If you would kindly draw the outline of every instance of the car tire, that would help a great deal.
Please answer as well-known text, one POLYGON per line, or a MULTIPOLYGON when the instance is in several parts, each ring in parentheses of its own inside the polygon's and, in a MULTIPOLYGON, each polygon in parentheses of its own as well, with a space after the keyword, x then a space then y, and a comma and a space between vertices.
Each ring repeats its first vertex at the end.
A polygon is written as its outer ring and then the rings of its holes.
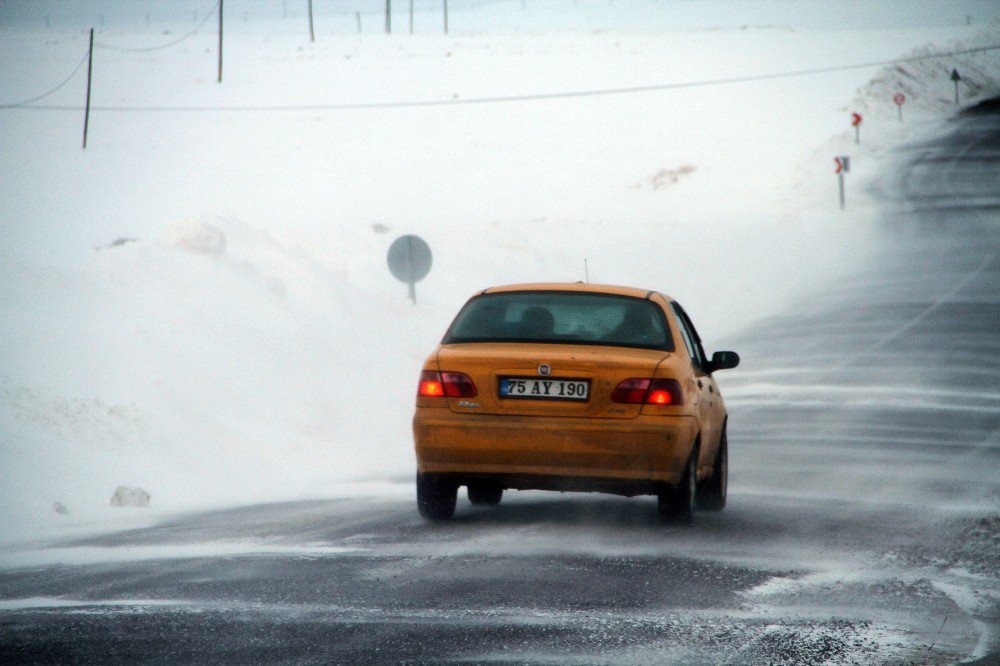
POLYGON ((725 507, 727 499, 728 477, 728 452, 727 437, 724 429, 720 442, 713 468, 713 474, 698 485, 697 490, 697 506, 698 510, 720 511, 725 507))
POLYGON ((670 524, 686 525, 691 524, 696 504, 697 468, 697 462, 698 450, 695 446, 688 460, 683 477, 678 485, 658 494, 658 511, 662 520, 670 524))
POLYGON ((497 506, 501 501, 504 490, 501 486, 490 483, 479 483, 475 484, 470 484, 467 489, 468 500, 474 505, 485 506, 497 506))
POLYGON ((418 473, 416 478, 417 494, 417 504, 420 515, 429 520, 444 520, 452 517, 455 511, 458 486, 454 483, 442 478, 438 475, 418 473))

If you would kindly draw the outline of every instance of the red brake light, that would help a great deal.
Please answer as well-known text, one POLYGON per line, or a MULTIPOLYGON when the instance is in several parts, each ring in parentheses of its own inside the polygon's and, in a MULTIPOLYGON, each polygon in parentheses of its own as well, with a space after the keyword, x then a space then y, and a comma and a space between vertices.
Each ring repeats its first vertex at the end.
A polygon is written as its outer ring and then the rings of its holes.
POLYGON ((459 397, 468 398, 475 397, 478 393, 477 388, 471 378, 462 373, 450 372, 443 372, 442 375, 445 394, 450 397, 459 397))
POLYGON ((611 395, 611 402, 633 404, 674 405, 683 404, 683 397, 679 383, 673 379, 653 379, 633 378, 622 381, 611 395))
POLYGON ((418 395, 425 397, 459 397, 466 398, 475 397, 478 392, 474 382, 466 374, 453 372, 445 372, 441 373, 426 370, 421 373, 419 382, 418 395))
POLYGON ((622 381, 616 388, 612 394, 611 400, 616 403, 639 404, 645 401, 645 397, 649 388, 650 380, 634 378, 622 381))
POLYGON ((444 390, 439 373, 431 371, 422 371, 420 377, 418 395, 426 397, 440 397, 444 395, 444 390))

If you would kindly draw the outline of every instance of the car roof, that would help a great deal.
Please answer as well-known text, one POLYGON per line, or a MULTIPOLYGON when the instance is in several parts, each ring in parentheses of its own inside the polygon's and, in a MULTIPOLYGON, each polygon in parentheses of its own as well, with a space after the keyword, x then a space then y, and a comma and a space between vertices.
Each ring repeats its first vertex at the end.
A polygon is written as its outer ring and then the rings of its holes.
MULTIPOLYGON (((547 283, 523 283, 491 287, 480 291, 477 295, 508 292, 541 291, 554 291, 607 294, 634 297, 647 299, 659 293, 658 291, 624 286, 578 282, 566 283, 551 282, 547 283)), ((667 302, 672 302, 673 299, 666 295, 660 294, 667 302)))

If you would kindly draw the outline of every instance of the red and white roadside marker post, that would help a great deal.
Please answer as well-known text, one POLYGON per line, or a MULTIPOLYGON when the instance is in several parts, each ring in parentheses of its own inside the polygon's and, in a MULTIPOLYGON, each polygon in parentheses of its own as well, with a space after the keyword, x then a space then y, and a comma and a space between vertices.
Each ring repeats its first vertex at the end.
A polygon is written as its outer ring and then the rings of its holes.
POLYGON ((850 168, 850 156, 842 155, 834 158, 836 166, 835 171, 838 178, 840 210, 844 210, 846 205, 845 196, 845 187, 844 174, 849 172, 850 168))
POLYGON ((897 92, 893 97, 893 102, 897 105, 899 117, 899 121, 902 122, 903 118, 902 111, 903 105, 906 100, 905 94, 901 92, 897 92))
POLYGON ((862 115, 856 112, 852 112, 852 121, 851 123, 855 130, 855 143, 858 144, 860 143, 860 127, 862 123, 863 119, 862 115))

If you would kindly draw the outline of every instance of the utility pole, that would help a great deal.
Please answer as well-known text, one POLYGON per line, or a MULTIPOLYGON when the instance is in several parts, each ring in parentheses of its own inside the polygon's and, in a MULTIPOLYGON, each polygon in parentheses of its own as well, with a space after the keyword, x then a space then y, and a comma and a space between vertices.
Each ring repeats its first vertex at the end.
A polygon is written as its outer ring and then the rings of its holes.
POLYGON ((218 81, 220 84, 222 80, 223 58, 223 0, 219 0, 219 7, 218 31, 219 35, 218 56, 218 81))
POLYGON ((314 34, 313 5, 312 0, 309 0, 308 5, 309 25, 310 41, 313 42, 315 41, 314 34))
POLYGON ((82 148, 86 150, 89 122, 90 105, 91 97, 92 65, 94 30, 92 27, 90 31, 88 59, 87 82, 86 93, 85 116, 82 148))

